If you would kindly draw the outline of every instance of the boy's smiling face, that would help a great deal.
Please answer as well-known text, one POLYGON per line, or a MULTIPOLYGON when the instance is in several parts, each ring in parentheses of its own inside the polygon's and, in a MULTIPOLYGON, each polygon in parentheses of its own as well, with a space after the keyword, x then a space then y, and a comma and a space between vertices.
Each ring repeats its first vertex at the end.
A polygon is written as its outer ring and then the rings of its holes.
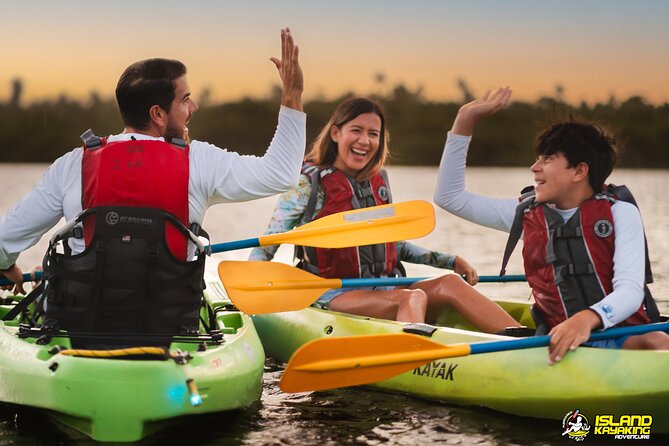
POLYGON ((573 203, 574 199, 573 188, 582 178, 584 167, 587 182, 587 164, 581 163, 577 166, 570 167, 567 158, 560 152, 555 153, 539 155, 537 159, 531 168, 534 175, 536 199, 538 202, 554 204, 559 209, 570 209, 578 206, 579 203, 573 203))

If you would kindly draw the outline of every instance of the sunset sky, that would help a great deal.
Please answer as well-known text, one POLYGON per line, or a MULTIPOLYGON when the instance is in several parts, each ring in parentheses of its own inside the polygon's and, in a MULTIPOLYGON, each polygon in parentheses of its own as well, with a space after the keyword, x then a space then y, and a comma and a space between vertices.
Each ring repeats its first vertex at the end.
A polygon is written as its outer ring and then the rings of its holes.
POLYGON ((21 78, 24 86, 24 102, 66 95, 85 99, 93 90, 104 96, 112 95, 118 77, 127 65, 142 58, 165 57, 180 59, 188 66, 190 83, 195 97, 208 87, 215 101, 232 100, 247 96, 266 96, 279 79, 269 57, 279 55, 279 28, 290 25, 299 46, 306 85, 305 98, 334 97, 348 91, 384 93, 400 82, 412 90, 422 86, 425 98, 436 100, 461 100, 457 79, 464 79, 476 95, 499 85, 511 85, 518 99, 533 100, 542 95, 554 95, 556 84, 563 85, 567 101, 607 101, 612 94, 619 99, 639 94, 653 103, 669 102, 669 2, 660 0, 450 0, 265 0, 161 0, 62 0, 56 1, 0 0, 0 39, 3 57, 0 61, 0 102, 9 98, 12 79, 21 78), (384 83, 375 79, 380 72, 385 77, 384 83))

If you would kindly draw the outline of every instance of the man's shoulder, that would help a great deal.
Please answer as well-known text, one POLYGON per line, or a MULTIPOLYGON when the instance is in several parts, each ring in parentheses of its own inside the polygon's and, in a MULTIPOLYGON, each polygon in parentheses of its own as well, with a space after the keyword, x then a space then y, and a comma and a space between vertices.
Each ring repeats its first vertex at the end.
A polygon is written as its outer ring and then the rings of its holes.
POLYGON ((191 161, 191 164, 200 164, 207 165, 216 164, 232 156, 236 155, 236 152, 231 152, 225 149, 220 148, 213 144, 207 142, 196 140, 194 140, 189 143, 189 157, 191 161))
POLYGON ((78 147, 64 154, 55 160, 52 166, 57 166, 61 167, 70 166, 75 164, 80 166, 83 153, 83 147, 78 147))
POLYGON ((208 142, 197 140, 192 140, 189 144, 189 148, 192 155, 193 153, 200 154, 205 154, 214 151, 219 152, 223 152, 228 153, 228 151, 208 142))

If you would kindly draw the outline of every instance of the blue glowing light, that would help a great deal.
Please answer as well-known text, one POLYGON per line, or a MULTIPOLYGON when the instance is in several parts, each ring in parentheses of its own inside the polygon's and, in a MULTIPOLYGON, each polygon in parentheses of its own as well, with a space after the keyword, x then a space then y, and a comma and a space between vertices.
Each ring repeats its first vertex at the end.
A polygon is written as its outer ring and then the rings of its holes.
POLYGON ((194 394, 190 396, 190 401, 193 407, 194 406, 198 406, 202 404, 202 399, 200 395, 198 394, 194 394))

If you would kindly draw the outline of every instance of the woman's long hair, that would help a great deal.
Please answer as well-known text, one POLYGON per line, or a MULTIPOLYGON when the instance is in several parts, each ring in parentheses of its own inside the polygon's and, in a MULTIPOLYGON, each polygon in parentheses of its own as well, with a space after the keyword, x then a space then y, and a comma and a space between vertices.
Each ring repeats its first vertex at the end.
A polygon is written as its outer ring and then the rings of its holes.
POLYGON ((323 128, 306 155, 304 159, 321 167, 333 165, 338 154, 338 144, 331 137, 331 129, 334 125, 340 129, 347 123, 362 114, 373 113, 379 116, 381 123, 381 128, 379 146, 373 158, 356 174, 356 180, 362 181, 378 173, 386 163, 389 155, 388 145, 389 135, 385 125, 385 117, 384 112, 380 105, 368 98, 350 98, 340 103, 327 123, 323 128))

